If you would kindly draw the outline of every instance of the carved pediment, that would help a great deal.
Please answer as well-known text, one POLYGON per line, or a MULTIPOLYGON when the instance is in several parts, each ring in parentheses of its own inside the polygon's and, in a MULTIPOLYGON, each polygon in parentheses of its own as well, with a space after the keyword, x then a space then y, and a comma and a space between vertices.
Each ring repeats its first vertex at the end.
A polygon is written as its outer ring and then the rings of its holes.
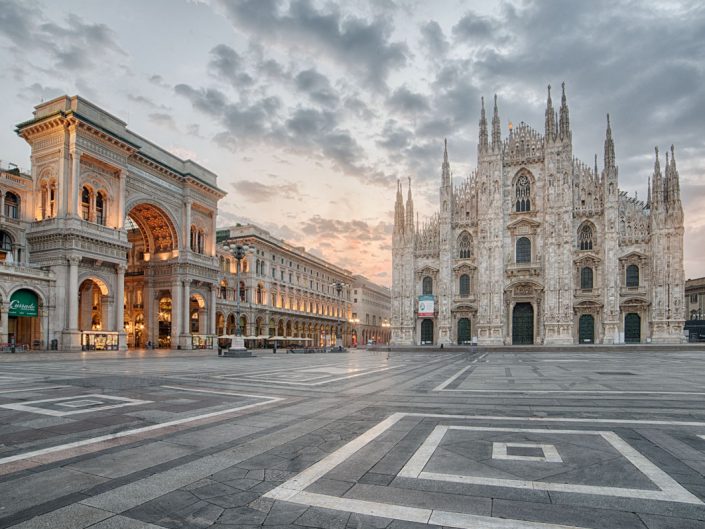
POLYGON ((628 261, 632 262, 637 261, 644 261, 648 260, 648 256, 642 252, 636 251, 632 251, 618 258, 621 261, 628 261))
POLYGON ((543 286, 537 283, 529 281, 519 281, 508 286, 505 290, 505 295, 516 297, 532 297, 540 295, 543 291, 543 286))
POLYGON ((453 267, 453 271, 457 273, 464 273, 462 272, 468 273, 473 272, 478 268, 473 264, 468 262, 465 262, 458 264, 453 267))
POLYGON ((650 303, 647 299, 640 297, 632 297, 626 299, 620 303, 620 307, 645 307, 650 305, 650 303))
POLYGON ((597 254, 591 253, 586 253, 588 254, 583 254, 574 259, 574 263, 579 266, 590 265, 595 266, 601 262, 601 258, 597 254))
POLYGON ((535 231, 541 224, 541 223, 531 218, 523 216, 514 221, 507 225, 507 229, 511 231, 520 231, 522 228, 527 229, 530 231, 535 231))
POLYGON ((419 278, 424 276, 428 276, 437 277, 438 273, 439 273, 439 269, 427 265, 422 268, 421 269, 416 271, 416 276, 419 278))

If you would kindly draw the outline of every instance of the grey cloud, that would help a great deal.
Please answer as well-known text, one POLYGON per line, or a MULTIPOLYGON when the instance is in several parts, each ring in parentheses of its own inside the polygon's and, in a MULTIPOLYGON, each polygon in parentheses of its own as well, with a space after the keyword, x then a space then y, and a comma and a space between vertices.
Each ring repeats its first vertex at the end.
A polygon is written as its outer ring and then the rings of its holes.
POLYGON ((345 99, 343 104, 344 108, 348 110, 357 118, 364 121, 368 121, 374 118, 375 114, 363 100, 356 96, 350 96, 345 99))
POLYGON ((472 44, 479 44, 494 40, 506 41, 506 36, 503 32, 503 27, 500 20, 486 16, 480 16, 469 10, 452 28, 453 35, 458 39, 467 41, 472 44))
POLYGON ((388 100, 387 103, 390 108, 398 112, 409 114, 415 114, 429 110, 429 105, 426 97, 420 94, 412 92, 405 86, 401 86, 395 90, 388 100))
POLYGON ((329 54, 331 59, 351 69, 357 74, 362 76, 367 84, 376 89, 384 89, 387 76, 392 71, 405 65, 409 54, 408 48, 405 43, 389 41, 393 29, 387 19, 378 18, 370 21, 349 14, 344 15, 335 7, 327 6, 326 10, 319 10, 308 0, 291 0, 287 9, 281 10, 279 2, 272 0, 221 0, 232 23, 236 26, 279 41, 288 46, 292 44, 308 44, 313 46, 322 54, 329 54))
POLYGON ((222 92, 216 89, 195 89, 189 85, 185 84, 178 84, 173 88, 176 94, 186 97, 192 104, 195 108, 203 112, 212 116, 218 116, 222 114, 224 108, 228 102, 226 95, 222 92))
POLYGON ((392 233, 393 225, 389 223, 381 221, 375 224, 371 224, 367 222, 359 220, 340 220, 321 217, 320 215, 315 215, 302 223, 300 230, 303 234, 319 238, 323 240, 330 239, 338 239, 368 242, 377 241, 386 241, 392 233))
POLYGON ((441 27, 434 19, 420 26, 420 30, 422 38, 422 43, 426 48, 429 54, 434 58, 441 58, 449 51, 449 43, 441 27))
POLYGON ((249 180, 241 180, 231 184, 240 197, 254 203, 263 203, 268 201, 275 197, 282 197, 291 199, 295 199, 301 195, 297 184, 290 182, 279 183, 275 185, 267 185, 260 182, 249 180))
POLYGON ((36 103, 38 101, 47 101, 66 93, 66 90, 58 87, 46 86, 39 83, 33 83, 33 84, 22 89, 22 91, 17 95, 23 99, 36 103))
POLYGON ((164 113, 155 112, 148 115, 149 120, 157 125, 173 130, 177 130, 176 122, 172 116, 168 114, 164 113))
POLYGON ((52 21, 46 23, 44 13, 35 5, 28 6, 15 2, 2 1, 0 5, 0 36, 4 36, 9 41, 11 49, 17 54, 21 50, 39 50, 52 59, 56 68, 77 71, 88 70, 97 64, 96 59, 110 53, 126 56, 125 52, 117 43, 114 32, 106 24, 85 23, 81 17, 70 13, 66 16, 65 25, 52 21))
POLYGON ((313 69, 304 70, 298 73, 294 80, 296 85, 299 90, 305 93, 310 97, 312 101, 328 107, 332 107, 336 106, 339 100, 338 96, 332 88, 327 77, 321 74, 313 69))
POLYGON ((165 89, 170 89, 170 85, 167 84, 162 76, 158 74, 153 74, 148 78, 149 82, 155 85, 165 89))
POLYGON ((414 136, 412 131, 401 127, 399 125, 395 120, 388 120, 385 124, 384 128, 380 137, 376 143, 381 147, 390 151, 398 152, 409 145, 414 136))
POLYGON ((219 44, 210 50, 211 58, 208 64, 209 68, 215 75, 228 81, 237 87, 248 86, 253 84, 254 80, 245 70, 244 62, 241 56, 232 48, 224 44, 219 44))

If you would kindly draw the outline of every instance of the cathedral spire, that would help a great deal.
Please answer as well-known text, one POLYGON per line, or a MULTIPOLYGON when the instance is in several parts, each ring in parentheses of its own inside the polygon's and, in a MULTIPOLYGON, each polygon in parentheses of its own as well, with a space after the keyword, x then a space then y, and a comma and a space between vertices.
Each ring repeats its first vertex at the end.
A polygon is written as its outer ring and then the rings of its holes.
POLYGON ((671 165, 669 161, 669 154, 666 150, 666 158, 664 174, 663 193, 663 202, 667 205, 670 199, 671 185, 671 165))
POLYGON ((651 208, 655 210, 660 208, 662 202, 663 190, 663 185, 660 166, 658 147, 655 147, 655 158, 653 174, 651 178, 651 187, 652 191, 651 202, 651 208))
POLYGON ((596 180, 598 176, 598 163, 597 159, 598 159, 597 153, 595 153, 594 158, 594 176, 596 180))
POLYGON ((447 145, 447 139, 444 139, 444 153, 442 167, 442 186, 449 186, 451 182, 450 167, 448 156, 447 145))
POLYGON ((408 189, 407 199, 406 206, 406 223, 405 230, 407 234, 413 233, 414 229, 414 211, 412 195, 411 186, 411 177, 408 177, 409 184, 408 189))
POLYGON ((559 128, 559 132, 561 139, 570 139, 571 132, 570 134, 569 112, 567 104, 567 99, 565 93, 565 82, 563 82, 561 86, 562 86, 562 94, 560 112, 559 128))
POLYGON ((673 143, 671 146, 671 177, 672 181, 671 183, 672 193, 671 200, 675 203, 676 201, 680 201, 680 193, 679 174, 676 167, 674 148, 673 143))
POLYGON ((604 160, 605 170, 615 167, 615 153, 609 114, 607 114, 607 122, 606 137, 604 147, 604 160))
POLYGON ((501 134, 500 123, 497 104, 497 96, 495 93, 494 98, 494 107, 492 123, 492 147, 493 151, 501 149, 501 134))
POLYGON ((551 93, 551 86, 549 83, 548 90, 547 101, 545 115, 545 136, 548 141, 554 141, 556 134, 556 127, 554 111, 552 104, 551 93))
POLYGON ((394 231, 397 232, 403 232, 405 217, 404 207, 403 200, 402 189, 400 180, 398 178, 397 186, 397 190, 395 206, 394 231))
POLYGON ((479 125, 480 129, 479 134, 479 152, 485 152, 489 149, 488 134, 487 123, 484 102, 484 96, 481 99, 481 115, 479 125))
POLYGON ((646 208, 651 208, 651 200, 652 196, 651 189, 651 176, 649 176, 648 180, 647 195, 646 208))

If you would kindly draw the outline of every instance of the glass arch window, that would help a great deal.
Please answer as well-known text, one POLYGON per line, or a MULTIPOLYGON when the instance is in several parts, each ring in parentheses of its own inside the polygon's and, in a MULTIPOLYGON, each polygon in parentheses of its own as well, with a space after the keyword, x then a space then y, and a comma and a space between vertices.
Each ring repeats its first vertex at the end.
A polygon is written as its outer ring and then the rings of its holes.
POLYGON ((11 192, 7 192, 5 195, 4 206, 4 212, 5 216, 9 218, 16 219, 19 217, 19 200, 18 196, 11 192))
POLYGON ((433 293, 433 281, 431 277, 427 276, 426 275, 423 279, 422 284, 422 294, 425 295, 432 295, 433 293))
POLYGON ((470 294, 470 278, 468 274, 462 274, 459 279, 459 292, 461 297, 468 297, 470 294))
POLYGON ((8 233, 4 231, 0 231, 0 251, 8 252, 12 250, 12 237, 8 233))
POLYGON ((593 288, 593 268, 585 266, 581 270, 581 289, 589 290, 593 288))
POLYGON ((531 210, 530 193, 530 183, 529 178, 525 175, 521 175, 517 180, 515 185, 516 207, 516 212, 525 212, 531 210))
POLYGON ((516 263, 531 263, 531 241, 526 237, 522 237, 517 240, 516 245, 516 263))
POLYGON ((580 250, 593 250, 593 231, 592 227, 588 224, 584 224, 580 229, 578 235, 578 246, 580 250))
POLYGON ((87 187, 83 187, 81 197, 81 206, 82 216, 83 220, 89 220, 90 216, 90 206, 91 196, 90 191, 87 187))
POLYGON ((96 223, 101 225, 105 225, 105 206, 106 206, 104 197, 103 193, 98 193, 96 196, 96 223))
POLYGON ((461 259, 466 259, 471 257, 472 253, 472 243, 470 234, 467 232, 463 232, 460 236, 458 240, 458 257, 461 259))
POLYGON ((627 267, 626 272, 626 287, 639 287, 639 269, 637 265, 632 264, 627 267))

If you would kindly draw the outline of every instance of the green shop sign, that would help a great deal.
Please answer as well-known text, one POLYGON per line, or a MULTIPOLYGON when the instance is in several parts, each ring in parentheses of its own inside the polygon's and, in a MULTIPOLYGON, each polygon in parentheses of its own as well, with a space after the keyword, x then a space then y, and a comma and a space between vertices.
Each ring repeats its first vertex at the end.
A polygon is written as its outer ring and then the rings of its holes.
POLYGON ((11 316, 27 316, 34 317, 38 316, 38 304, 37 295, 30 290, 22 289, 13 293, 10 299, 10 306, 8 314, 11 316))

